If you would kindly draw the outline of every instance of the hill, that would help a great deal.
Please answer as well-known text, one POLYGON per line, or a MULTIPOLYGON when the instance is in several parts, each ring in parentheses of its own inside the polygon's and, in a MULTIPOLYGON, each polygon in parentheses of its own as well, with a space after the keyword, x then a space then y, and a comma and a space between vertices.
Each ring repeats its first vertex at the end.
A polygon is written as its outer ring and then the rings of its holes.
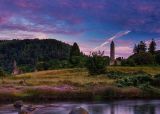
POLYGON ((13 68, 13 61, 15 60, 17 63, 18 67, 19 67, 25 71, 27 72, 29 71, 33 71, 36 69, 48 70, 48 67, 53 67, 50 65, 52 62, 52 65, 58 64, 57 62, 64 60, 64 61, 69 59, 70 51, 71 46, 70 45, 54 39, 46 39, 42 40, 36 39, 27 39, 23 40, 6 40, 0 41, 0 67, 4 70, 8 72, 11 72, 13 68))

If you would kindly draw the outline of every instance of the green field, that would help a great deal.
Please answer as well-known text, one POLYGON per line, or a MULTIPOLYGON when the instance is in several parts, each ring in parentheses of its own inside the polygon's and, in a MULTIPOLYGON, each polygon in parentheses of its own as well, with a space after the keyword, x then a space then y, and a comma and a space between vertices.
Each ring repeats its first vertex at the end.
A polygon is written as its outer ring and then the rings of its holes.
MULTIPOLYGON (((18 100, 35 101, 39 101, 62 100, 99 100, 104 99, 125 98, 146 98, 150 97, 150 95, 139 88, 133 87, 120 88, 115 85, 115 82, 118 80, 107 77, 107 74, 100 75, 96 76, 90 76, 87 71, 86 69, 64 69, 62 70, 52 70, 29 73, 24 74, 15 76, 10 76, 3 78, 0 79, 0 101, 13 101, 18 100)), ((108 67, 107 70, 110 71, 118 71, 126 73, 131 73, 141 71, 143 71, 149 74, 153 75, 160 74, 160 67, 108 67)))

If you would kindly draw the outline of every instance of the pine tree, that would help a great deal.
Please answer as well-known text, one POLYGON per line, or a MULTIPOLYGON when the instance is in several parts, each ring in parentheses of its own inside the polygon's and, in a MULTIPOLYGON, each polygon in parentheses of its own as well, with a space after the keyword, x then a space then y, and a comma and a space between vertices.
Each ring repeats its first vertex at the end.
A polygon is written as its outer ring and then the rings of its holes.
POLYGON ((140 42, 138 45, 138 52, 142 53, 140 52, 146 52, 147 51, 147 47, 145 42, 141 41, 140 42))
POLYGON ((79 64, 79 58, 81 54, 80 51, 79 47, 77 43, 74 43, 72 47, 71 46, 70 55, 70 62, 75 66, 79 64))
POLYGON ((74 43, 72 47, 71 48, 70 56, 72 57, 73 56, 79 56, 80 55, 80 51, 79 47, 77 43, 74 43))
POLYGON ((134 55, 135 54, 139 52, 138 47, 135 43, 135 45, 133 51, 134 55))
POLYGON ((154 54, 156 49, 156 43, 153 38, 151 42, 149 45, 149 49, 148 49, 151 54, 154 54))

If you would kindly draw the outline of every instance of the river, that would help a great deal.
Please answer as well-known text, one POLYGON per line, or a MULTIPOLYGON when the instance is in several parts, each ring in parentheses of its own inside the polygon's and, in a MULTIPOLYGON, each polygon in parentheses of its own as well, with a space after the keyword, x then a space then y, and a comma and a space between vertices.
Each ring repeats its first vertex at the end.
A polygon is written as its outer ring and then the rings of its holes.
MULTIPOLYGON (((125 100, 123 101, 112 101, 96 103, 72 103, 74 102, 68 103, 70 102, 64 103, 59 103, 45 104, 37 105, 35 106, 39 107, 35 113, 33 114, 68 114, 70 110, 74 108, 75 107, 82 107, 88 110, 89 112, 89 114, 160 114, 160 100, 125 100)), ((8 107, 12 106, 10 105, 0 105, 0 114, 19 114, 13 109, 8 107)))

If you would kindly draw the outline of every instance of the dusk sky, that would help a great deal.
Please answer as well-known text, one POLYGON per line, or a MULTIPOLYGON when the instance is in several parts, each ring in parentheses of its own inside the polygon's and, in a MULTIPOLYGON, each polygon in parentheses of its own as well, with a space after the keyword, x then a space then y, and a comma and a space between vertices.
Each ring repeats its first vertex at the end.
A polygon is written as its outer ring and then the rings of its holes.
POLYGON ((160 46, 160 0, 0 0, 0 39, 31 39, 35 38, 44 39, 48 38, 60 40, 67 43, 72 44, 73 42, 77 42, 83 52, 87 54, 91 51, 99 50, 104 51, 107 56, 109 53, 109 47, 110 41, 114 40, 116 45, 116 55, 126 57, 132 53, 132 49, 135 43, 139 42, 141 39, 147 43, 153 38, 157 41, 158 50, 160 46))

